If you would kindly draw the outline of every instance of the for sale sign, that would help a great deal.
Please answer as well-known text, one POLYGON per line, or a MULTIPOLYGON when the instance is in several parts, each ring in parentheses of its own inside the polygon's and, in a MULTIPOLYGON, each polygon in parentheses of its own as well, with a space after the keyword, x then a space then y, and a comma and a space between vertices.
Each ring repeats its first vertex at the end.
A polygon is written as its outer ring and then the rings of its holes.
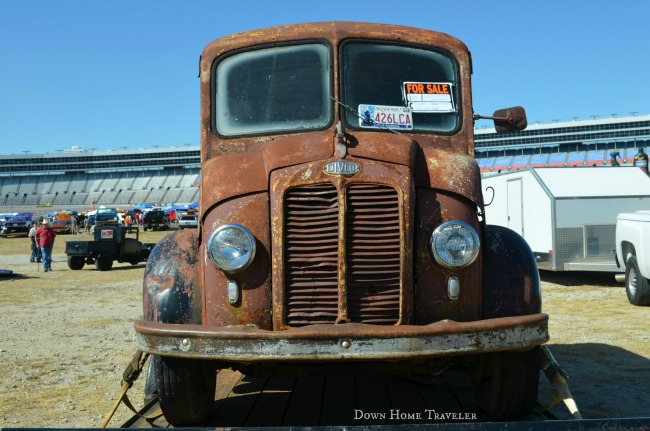
POLYGON ((436 113, 455 112, 456 108, 453 100, 452 83, 446 82, 404 82, 403 87, 404 97, 408 105, 414 113, 436 113))

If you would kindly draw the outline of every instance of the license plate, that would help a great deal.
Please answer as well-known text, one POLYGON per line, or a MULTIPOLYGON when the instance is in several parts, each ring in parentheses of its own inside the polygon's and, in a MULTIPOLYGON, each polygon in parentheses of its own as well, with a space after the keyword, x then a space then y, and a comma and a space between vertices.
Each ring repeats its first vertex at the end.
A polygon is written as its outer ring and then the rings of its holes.
POLYGON ((359 123, 360 127, 369 128, 384 128, 409 130, 413 130, 413 121, 411 109, 407 107, 395 106, 371 105, 359 104, 359 123))

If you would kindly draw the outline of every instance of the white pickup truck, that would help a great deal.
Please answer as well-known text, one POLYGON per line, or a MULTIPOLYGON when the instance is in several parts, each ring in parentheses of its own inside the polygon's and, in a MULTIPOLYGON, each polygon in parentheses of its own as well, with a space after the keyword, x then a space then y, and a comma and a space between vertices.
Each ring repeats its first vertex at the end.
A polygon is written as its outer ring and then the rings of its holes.
POLYGON ((632 305, 650 305, 650 211, 645 210, 628 213, 621 213, 617 215, 616 232, 616 264, 625 270, 625 283, 628 299, 632 305))

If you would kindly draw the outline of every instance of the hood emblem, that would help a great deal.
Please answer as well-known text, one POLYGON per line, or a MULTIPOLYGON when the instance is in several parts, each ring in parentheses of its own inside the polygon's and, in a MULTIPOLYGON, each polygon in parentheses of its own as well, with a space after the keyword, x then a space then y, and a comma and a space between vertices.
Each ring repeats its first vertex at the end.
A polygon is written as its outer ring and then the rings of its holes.
POLYGON ((352 162, 344 161, 335 161, 327 163, 323 167, 323 171, 328 174, 337 175, 353 175, 359 172, 360 168, 358 164, 352 162))

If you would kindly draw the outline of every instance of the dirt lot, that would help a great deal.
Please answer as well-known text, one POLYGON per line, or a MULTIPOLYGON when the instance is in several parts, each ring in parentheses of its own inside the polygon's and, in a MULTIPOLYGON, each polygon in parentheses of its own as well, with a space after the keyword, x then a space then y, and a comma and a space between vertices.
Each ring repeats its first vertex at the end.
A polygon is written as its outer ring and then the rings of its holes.
MULTIPOLYGON (((29 262, 29 243, 26 237, 0 238, 0 269, 12 269, 16 276, 0 278, 0 358, 0 427, 98 427, 117 396, 123 371, 135 351, 133 321, 141 316, 141 289, 144 265, 116 264, 111 272, 98 272, 92 266, 73 272, 67 268, 63 251, 68 236, 59 235, 55 244, 53 272, 44 273, 41 266, 29 262)), ((550 315, 551 349, 570 376, 571 388, 584 418, 629 417, 650 417, 650 334, 647 323, 650 317, 650 309, 629 305, 622 285, 615 283, 612 275, 581 273, 562 274, 542 273, 544 309, 550 315)), ((551 389, 542 376, 539 400, 548 403, 552 396, 551 389)), ((110 426, 117 427, 131 415, 126 408, 120 407, 110 426)), ((131 391, 131 398, 139 407, 143 395, 141 378, 131 391)), ((166 232, 147 232, 141 235, 142 242, 157 242, 166 232)), ((569 417, 561 406, 551 410, 560 417, 569 417)), ((88 239, 84 234, 75 238, 88 239)))

